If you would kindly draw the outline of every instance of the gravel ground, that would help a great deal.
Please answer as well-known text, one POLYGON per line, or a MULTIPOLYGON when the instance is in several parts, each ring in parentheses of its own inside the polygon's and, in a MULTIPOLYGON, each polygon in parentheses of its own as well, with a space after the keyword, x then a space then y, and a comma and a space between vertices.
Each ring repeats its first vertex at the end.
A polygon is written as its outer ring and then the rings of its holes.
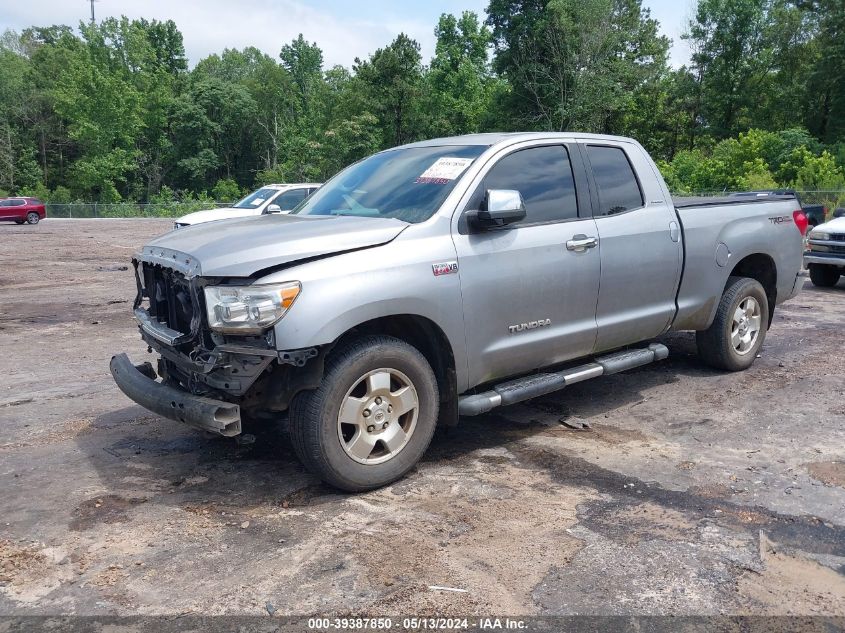
POLYGON ((166 220, 47 220, 37 226, 0 225, 0 371, 5 377, 0 392, 0 614, 462 614, 845 614, 845 356, 842 345, 845 280, 832 290, 816 290, 807 280, 802 293, 777 311, 760 358, 751 370, 737 374, 718 373, 700 365, 690 333, 667 335, 670 359, 624 374, 581 383, 556 394, 463 421, 458 428, 438 433, 426 458, 407 478, 382 490, 353 496, 326 488, 299 466, 281 433, 270 428, 249 446, 224 438, 212 439, 145 411, 123 396, 109 378, 108 359, 123 350, 139 363, 147 355, 130 314, 135 285, 128 259, 146 240, 170 228, 166 220))

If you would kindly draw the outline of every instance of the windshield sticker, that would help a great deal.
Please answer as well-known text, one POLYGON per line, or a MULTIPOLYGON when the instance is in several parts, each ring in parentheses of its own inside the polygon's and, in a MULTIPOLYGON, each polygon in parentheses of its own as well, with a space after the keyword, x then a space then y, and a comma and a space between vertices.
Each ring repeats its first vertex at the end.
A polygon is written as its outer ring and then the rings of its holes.
POLYGON ((471 158, 447 157, 441 157, 418 177, 414 183, 446 184, 460 175, 469 165, 474 160, 471 158))
POLYGON ((257 206, 264 202, 264 198, 256 198, 251 203, 253 206, 257 206))

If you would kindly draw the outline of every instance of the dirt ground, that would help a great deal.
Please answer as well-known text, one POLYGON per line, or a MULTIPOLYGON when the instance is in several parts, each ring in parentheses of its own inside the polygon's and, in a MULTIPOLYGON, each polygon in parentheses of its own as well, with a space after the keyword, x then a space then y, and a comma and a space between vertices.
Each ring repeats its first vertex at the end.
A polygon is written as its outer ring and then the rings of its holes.
POLYGON ((751 370, 736 374, 718 373, 700 365, 690 333, 667 335, 670 359, 632 372, 578 384, 559 393, 462 422, 458 428, 438 433, 424 461, 405 480, 373 493, 347 496, 324 486, 300 467, 281 434, 270 430, 253 444, 210 438, 144 411, 121 394, 107 372, 111 355, 126 350, 137 363, 148 357, 130 313, 135 286, 128 259, 147 239, 170 228, 165 220, 47 220, 37 226, 0 225, 0 511, 0 614, 514 614, 845 614, 845 280, 832 290, 818 290, 807 280, 801 295, 778 309, 761 356, 751 370))

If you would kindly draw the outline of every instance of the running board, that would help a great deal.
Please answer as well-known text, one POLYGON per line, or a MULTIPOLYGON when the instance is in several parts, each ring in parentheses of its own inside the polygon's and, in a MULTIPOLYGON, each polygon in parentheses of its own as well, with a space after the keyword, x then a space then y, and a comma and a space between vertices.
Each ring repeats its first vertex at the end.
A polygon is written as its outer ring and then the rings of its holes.
POLYGON ((509 405, 553 392, 573 384, 604 375, 614 374, 667 358, 669 352, 667 347, 661 344, 655 343, 644 349, 628 350, 614 353, 599 357, 592 362, 558 372, 535 374, 496 385, 492 390, 479 394, 463 396, 459 398, 458 407, 460 416, 473 416, 485 413, 498 406, 509 405))

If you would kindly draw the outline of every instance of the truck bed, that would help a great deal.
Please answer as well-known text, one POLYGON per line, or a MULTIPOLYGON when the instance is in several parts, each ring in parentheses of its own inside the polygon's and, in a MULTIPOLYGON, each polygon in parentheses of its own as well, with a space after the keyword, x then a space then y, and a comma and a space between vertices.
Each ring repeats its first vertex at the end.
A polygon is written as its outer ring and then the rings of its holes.
POLYGON ((684 269, 677 300, 677 312, 673 330, 702 330, 710 325, 723 289, 725 276, 740 267, 747 276, 747 271, 765 265, 764 258, 771 261, 778 272, 773 280, 777 288, 773 301, 779 303, 795 294, 796 276, 801 267, 802 241, 792 214, 801 207, 793 195, 768 195, 766 196, 686 197, 673 199, 684 236, 684 269))

